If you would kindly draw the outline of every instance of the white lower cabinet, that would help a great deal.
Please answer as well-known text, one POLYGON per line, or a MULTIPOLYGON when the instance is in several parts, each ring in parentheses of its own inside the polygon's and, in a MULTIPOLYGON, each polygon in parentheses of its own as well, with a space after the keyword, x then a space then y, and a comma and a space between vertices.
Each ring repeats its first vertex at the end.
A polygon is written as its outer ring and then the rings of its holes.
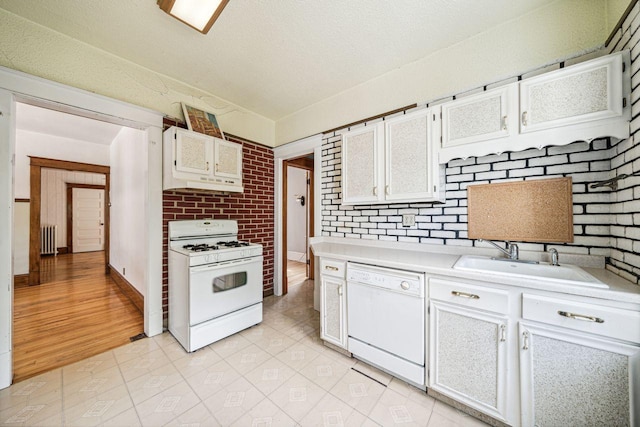
POLYGON ((320 336, 323 340, 342 348, 347 349, 346 304, 346 282, 344 278, 345 270, 345 262, 327 259, 322 258, 320 261, 321 275, 320 284, 320 314, 321 318, 320 327, 320 336))
POLYGON ((640 393, 638 381, 640 377, 640 347, 601 338, 556 327, 539 326, 522 321, 519 326, 520 342, 521 409, 523 426, 636 426, 640 424, 640 393))
POLYGON ((507 401, 507 348, 509 344, 507 338, 508 317, 504 315, 496 315, 444 303, 433 301, 430 304, 430 346, 431 350, 429 387, 467 405, 502 421, 506 421, 507 401))

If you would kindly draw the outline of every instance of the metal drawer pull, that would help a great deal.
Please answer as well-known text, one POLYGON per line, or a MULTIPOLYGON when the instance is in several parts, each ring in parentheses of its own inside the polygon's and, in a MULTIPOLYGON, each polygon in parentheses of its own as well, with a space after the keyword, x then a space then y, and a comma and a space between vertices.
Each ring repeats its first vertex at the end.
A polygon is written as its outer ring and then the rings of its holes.
POLYGON ((373 195, 376 196, 377 196, 377 187, 373 187, 373 195))
POLYGON ((507 130, 507 116, 503 116, 502 118, 502 122, 501 126, 502 130, 507 130))
POLYGON ((604 319, 602 319, 597 317, 584 315, 568 312, 562 311, 558 311, 558 314, 564 317, 579 320, 598 323, 604 323, 604 319))
POLYGON ((501 333, 500 340, 501 342, 505 342, 506 340, 506 325, 502 324, 501 326, 500 324, 500 329, 501 333))
POLYGON ((325 266, 325 270, 338 271, 339 271, 339 268, 338 267, 330 266, 325 266))
POLYGON ((522 335, 523 335, 523 345, 522 349, 524 350, 528 350, 529 348, 529 332, 524 331, 522 335))
POLYGON ((469 293, 457 291, 453 291, 450 293, 454 296, 455 296, 472 299, 479 299, 481 298, 477 295, 469 293))
POLYGON ((523 126, 527 126, 527 115, 528 117, 527 111, 526 111, 522 113, 522 124, 523 126))

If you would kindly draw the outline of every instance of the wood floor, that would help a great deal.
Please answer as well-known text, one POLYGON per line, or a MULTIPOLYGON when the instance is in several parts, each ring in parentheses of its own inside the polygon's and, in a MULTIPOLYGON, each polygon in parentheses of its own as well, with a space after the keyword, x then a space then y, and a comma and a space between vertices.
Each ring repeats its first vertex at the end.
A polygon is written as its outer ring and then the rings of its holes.
POLYGON ((142 333, 144 329, 143 316, 128 298, 123 295, 117 286, 105 272, 103 252, 85 253, 43 257, 41 264, 42 285, 14 289, 13 357, 14 381, 17 382, 61 366, 67 365, 128 343, 131 337, 142 333))
POLYGON ((302 283, 307 280, 306 263, 289 260, 287 260, 287 271, 288 287, 294 286, 302 283))

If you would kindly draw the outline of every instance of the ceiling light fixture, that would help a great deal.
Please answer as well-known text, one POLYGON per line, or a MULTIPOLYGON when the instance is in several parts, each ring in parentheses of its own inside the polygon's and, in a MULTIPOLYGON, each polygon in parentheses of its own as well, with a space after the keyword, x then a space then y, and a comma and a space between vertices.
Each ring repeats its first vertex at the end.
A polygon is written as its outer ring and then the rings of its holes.
POLYGON ((229 0, 158 0, 159 7, 168 14, 204 34, 207 34, 210 29, 222 12, 229 0))

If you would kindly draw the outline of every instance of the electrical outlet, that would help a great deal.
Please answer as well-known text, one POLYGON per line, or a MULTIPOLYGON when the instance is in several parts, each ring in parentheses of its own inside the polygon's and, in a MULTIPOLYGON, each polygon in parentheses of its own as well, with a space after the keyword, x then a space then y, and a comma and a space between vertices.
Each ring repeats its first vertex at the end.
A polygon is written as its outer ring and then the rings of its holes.
POLYGON ((414 226, 415 224, 415 215, 413 214, 403 214, 402 217, 402 223, 403 227, 407 227, 414 226))

